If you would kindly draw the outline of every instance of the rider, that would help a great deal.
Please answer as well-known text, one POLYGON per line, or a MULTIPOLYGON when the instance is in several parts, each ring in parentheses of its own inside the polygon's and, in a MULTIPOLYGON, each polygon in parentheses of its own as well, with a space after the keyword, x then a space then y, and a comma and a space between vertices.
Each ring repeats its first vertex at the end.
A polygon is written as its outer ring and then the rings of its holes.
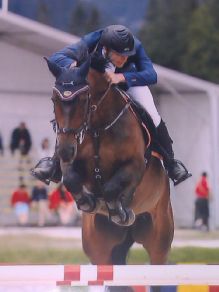
MULTIPOLYGON (((172 147, 173 142, 169 135, 165 124, 162 120, 155 106, 152 95, 148 86, 157 82, 157 75, 154 69, 151 61, 148 57, 140 41, 132 35, 129 29, 121 25, 110 25, 105 28, 90 33, 86 35, 77 43, 69 46, 53 54, 49 59, 62 67, 70 68, 78 65, 84 57, 94 53, 101 55, 110 62, 105 74, 107 80, 113 84, 122 84, 126 91, 137 104, 142 108, 141 115, 143 123, 149 114, 152 119, 157 131, 157 138, 162 150, 162 154, 164 159, 164 164, 169 176, 173 181, 175 185, 190 177, 191 175, 180 161, 174 159, 174 153, 172 147)), ((41 159, 32 172, 34 176, 43 181, 57 181, 60 177, 58 169, 57 157, 55 153, 54 157, 41 159)))

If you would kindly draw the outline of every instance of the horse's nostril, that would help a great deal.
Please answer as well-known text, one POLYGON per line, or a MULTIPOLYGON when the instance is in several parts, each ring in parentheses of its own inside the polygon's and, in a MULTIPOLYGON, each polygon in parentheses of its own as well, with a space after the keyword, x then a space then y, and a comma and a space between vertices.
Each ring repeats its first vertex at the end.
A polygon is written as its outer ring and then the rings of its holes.
POLYGON ((73 146, 62 146, 64 147, 59 146, 58 149, 58 154, 60 158, 61 158, 63 162, 67 162, 71 161, 74 155, 75 151, 75 147, 73 146))

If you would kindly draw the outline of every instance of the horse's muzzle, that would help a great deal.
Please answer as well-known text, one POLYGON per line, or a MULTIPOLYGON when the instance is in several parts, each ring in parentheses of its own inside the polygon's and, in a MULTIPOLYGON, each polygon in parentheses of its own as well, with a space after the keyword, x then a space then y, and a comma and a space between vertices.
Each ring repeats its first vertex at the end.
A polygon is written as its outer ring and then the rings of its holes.
POLYGON ((58 150, 57 148, 58 155, 62 161, 66 163, 70 163, 73 162, 77 154, 77 144, 73 145, 58 145, 58 150))

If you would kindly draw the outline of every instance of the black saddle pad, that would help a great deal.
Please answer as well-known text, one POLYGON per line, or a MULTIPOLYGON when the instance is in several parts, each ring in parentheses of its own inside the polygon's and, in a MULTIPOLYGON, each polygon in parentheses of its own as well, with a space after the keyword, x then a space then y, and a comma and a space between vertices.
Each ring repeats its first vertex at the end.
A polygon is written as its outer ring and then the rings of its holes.
POLYGON ((147 128, 151 136, 151 144, 153 144, 153 142, 157 140, 156 137, 157 137, 156 128, 154 124, 152 119, 148 113, 147 112, 145 116, 144 114, 144 122, 141 117, 142 117, 142 113, 143 111, 146 112, 141 107, 133 102, 131 104, 131 108, 132 108, 137 118, 138 119, 141 126, 145 141, 147 141, 148 137, 148 134, 146 130, 145 131, 145 127, 147 128))

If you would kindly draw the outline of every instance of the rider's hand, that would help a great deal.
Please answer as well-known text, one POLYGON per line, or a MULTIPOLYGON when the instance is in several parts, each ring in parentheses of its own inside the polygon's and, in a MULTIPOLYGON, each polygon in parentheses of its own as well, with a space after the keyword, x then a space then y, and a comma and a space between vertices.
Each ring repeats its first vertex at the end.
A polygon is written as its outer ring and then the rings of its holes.
POLYGON ((123 82, 125 82, 125 78, 123 74, 119 73, 108 72, 104 72, 106 73, 104 74, 107 81, 111 84, 117 84, 123 82))
POLYGON ((70 70, 71 69, 77 66, 77 62, 75 61, 73 61, 70 66, 70 70))

